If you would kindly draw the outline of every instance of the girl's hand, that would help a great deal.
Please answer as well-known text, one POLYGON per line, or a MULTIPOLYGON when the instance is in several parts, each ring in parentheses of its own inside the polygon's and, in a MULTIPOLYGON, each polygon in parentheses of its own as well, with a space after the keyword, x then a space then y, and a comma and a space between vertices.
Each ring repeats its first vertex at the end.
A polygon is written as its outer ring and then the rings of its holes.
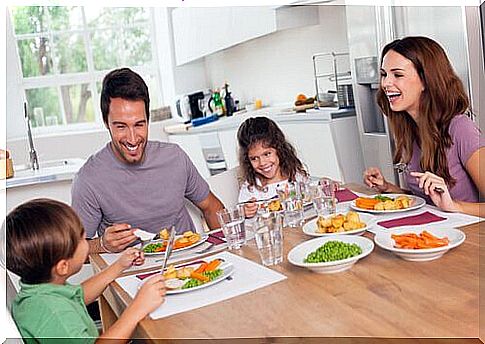
POLYGON ((251 202, 244 205, 244 209, 246 218, 250 218, 254 217, 258 209, 259 205, 255 202, 257 200, 254 197, 249 200, 253 202, 251 202))
POLYGON ((163 274, 157 274, 143 281, 142 285, 138 291, 136 296, 130 306, 131 307, 130 312, 133 312, 139 320, 143 319, 147 315, 156 309, 164 302, 165 298, 166 290, 164 282, 163 274))
POLYGON ((444 179, 430 172, 420 173, 422 172, 411 172, 410 175, 417 178, 418 186, 423 189, 424 193, 429 196, 435 205, 441 209, 445 211, 455 212, 459 211, 459 206, 452 199, 447 186, 444 179), (436 190, 438 187, 439 191, 436 190))
POLYGON ((122 253, 120 258, 115 262, 119 264, 119 265, 122 270, 122 271, 134 265, 142 265, 144 262, 144 253, 141 251, 133 247, 131 247, 127 249, 122 253))
POLYGON ((376 167, 370 167, 364 172, 363 177, 364 182, 367 186, 371 187, 379 192, 384 192, 388 190, 389 185, 388 183, 383 176, 380 170, 376 167))

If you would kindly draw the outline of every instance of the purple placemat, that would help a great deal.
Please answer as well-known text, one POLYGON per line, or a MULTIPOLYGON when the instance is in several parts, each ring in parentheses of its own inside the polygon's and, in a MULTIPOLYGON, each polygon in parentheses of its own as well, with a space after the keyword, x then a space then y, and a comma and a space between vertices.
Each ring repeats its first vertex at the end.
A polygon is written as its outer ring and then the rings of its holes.
POLYGON ((338 202, 344 202, 351 201, 359 197, 351 191, 347 189, 343 189, 341 190, 337 190, 335 193, 336 199, 337 197, 338 202))
POLYGON ((401 218, 397 219, 383 221, 377 222, 377 224, 388 229, 401 226, 416 225, 421 225, 446 220, 446 218, 436 215, 428 211, 415 215, 401 218))
POLYGON ((209 239, 208 237, 207 242, 217 245, 225 243, 225 237, 222 231, 217 231, 219 232, 216 232, 209 234, 209 239))

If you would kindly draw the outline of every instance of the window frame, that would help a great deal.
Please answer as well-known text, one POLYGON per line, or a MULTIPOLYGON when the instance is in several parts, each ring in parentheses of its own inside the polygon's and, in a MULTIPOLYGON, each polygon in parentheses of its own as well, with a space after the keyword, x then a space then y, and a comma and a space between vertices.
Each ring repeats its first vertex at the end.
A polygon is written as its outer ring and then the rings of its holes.
POLYGON ((27 90, 48 87, 56 87, 57 91, 60 112, 63 124, 51 126, 44 126, 32 128, 33 133, 40 136, 70 132, 95 131, 105 129, 100 108, 100 92, 98 92, 97 83, 101 83, 105 75, 113 69, 126 66, 138 73, 145 79, 149 76, 155 79, 158 86, 156 90, 150 90, 152 100, 154 92, 159 100, 158 106, 164 106, 164 100, 158 59, 155 29, 155 15, 153 7, 148 8, 148 20, 126 25, 122 24, 114 26, 89 27, 86 16, 85 8, 89 6, 75 6, 80 8, 82 21, 81 27, 65 30, 50 30, 42 32, 18 34, 15 31, 15 24, 12 11, 8 11, 12 17, 11 26, 15 43, 16 56, 20 67, 20 86, 24 99, 27 99, 27 90), (24 77, 22 67, 18 42, 22 40, 40 37, 47 37, 53 43, 53 37, 65 34, 81 34, 84 42, 87 71, 81 72, 59 74, 57 63, 53 58, 53 75, 24 77), (123 31, 132 28, 141 28, 147 30, 150 36, 151 61, 144 65, 130 66, 124 65, 105 70, 95 70, 94 63, 94 57, 91 42, 91 35, 96 32, 111 30, 119 30, 123 31), (72 123, 66 123, 66 116, 59 87, 66 85, 80 85, 88 83, 92 92, 91 98, 94 114, 94 122, 72 123))

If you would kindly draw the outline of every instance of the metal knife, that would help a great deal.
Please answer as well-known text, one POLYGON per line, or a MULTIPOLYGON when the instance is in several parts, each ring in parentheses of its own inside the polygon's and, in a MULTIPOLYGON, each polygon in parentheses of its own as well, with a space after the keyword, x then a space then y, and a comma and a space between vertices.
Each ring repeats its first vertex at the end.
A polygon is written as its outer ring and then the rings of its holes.
POLYGON ((171 229, 170 237, 169 237, 167 245, 165 252, 165 256, 163 261, 161 269, 161 270, 162 275, 165 269, 170 255, 172 251, 173 246, 175 237, 175 226, 172 226, 171 229))

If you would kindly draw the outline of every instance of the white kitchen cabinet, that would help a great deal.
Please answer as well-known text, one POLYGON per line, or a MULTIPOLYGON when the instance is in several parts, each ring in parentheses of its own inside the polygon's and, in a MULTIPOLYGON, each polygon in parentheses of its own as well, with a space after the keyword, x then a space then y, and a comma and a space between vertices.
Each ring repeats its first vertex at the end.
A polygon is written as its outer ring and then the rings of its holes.
POLYGON ((331 122, 304 122, 302 123, 282 123, 279 125, 290 143, 294 146, 300 159, 307 167, 312 176, 322 177, 325 176, 337 180, 343 180, 343 175, 341 171, 337 157, 330 126, 331 122))
POLYGON ((172 22, 176 64, 181 65, 235 45, 276 31, 306 25, 313 25, 318 24, 318 10, 312 6, 280 7, 270 6, 240 7, 215 7, 197 8, 193 7, 175 8, 172 12, 172 22))
POLYGON ((193 163, 196 167, 198 171, 204 178, 209 178, 210 174, 206 161, 204 157, 202 149, 199 135, 168 135, 169 142, 178 144, 187 154, 193 163))

